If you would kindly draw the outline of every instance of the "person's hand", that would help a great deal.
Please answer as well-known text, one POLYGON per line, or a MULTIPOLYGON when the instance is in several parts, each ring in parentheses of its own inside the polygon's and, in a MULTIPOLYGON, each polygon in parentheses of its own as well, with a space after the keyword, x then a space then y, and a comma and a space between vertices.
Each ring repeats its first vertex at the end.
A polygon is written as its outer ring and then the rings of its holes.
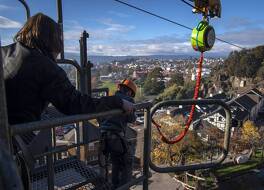
POLYGON ((124 110, 126 114, 129 114, 133 112, 134 110, 134 104, 126 100, 122 99, 123 103, 122 109, 124 110))

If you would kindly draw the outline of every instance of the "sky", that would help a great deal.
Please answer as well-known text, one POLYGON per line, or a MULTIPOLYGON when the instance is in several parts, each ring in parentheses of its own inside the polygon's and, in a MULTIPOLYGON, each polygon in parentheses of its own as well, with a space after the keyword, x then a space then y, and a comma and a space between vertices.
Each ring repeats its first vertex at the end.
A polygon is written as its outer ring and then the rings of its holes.
MULTIPOLYGON (((88 40, 88 55, 126 56, 127 55, 135 56, 142 55, 182 55, 195 53, 190 44, 190 39, 191 31, 186 29, 159 19, 118 3, 113 0, 63 0, 64 37, 65 39, 65 52, 75 53, 79 53, 79 44, 78 40, 82 31, 86 30, 90 36, 88 40)), ((263 14, 264 0, 258 0, 244 1, 238 0, 222 0, 222 18, 215 18, 210 20, 210 23, 215 29, 217 37, 247 48, 254 47, 258 45, 264 45, 264 12, 263 14)), ((196 26, 201 19, 201 15, 193 14, 191 8, 179 0, 123 0, 126 2, 147 10, 185 25, 192 28, 196 26)), ((6 45, 13 42, 13 37, 18 30, 22 27, 26 20, 25 10, 18 0, 0 0, 0 33, 2 45, 6 45)), ((56 0, 26 0, 31 10, 31 15, 42 12, 57 21, 56 4, 56 0)), ((221 55, 225 55, 234 50, 239 50, 238 48, 216 41, 215 46, 210 52, 221 55)))

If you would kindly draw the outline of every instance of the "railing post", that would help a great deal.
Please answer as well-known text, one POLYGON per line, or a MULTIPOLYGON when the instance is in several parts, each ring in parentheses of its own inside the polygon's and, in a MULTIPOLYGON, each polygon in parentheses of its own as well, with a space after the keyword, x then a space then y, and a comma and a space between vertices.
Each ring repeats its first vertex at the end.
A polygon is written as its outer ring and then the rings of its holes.
MULTIPOLYGON (((79 144, 80 144, 80 137, 81 139, 80 134, 80 122, 78 122, 75 124, 75 128, 76 134, 75 133, 76 137, 76 142, 74 143, 79 144)), ((79 145, 76 149, 76 154, 78 159, 79 159, 81 158, 80 153, 81 155, 81 150, 80 152, 81 147, 79 145)))
MULTIPOLYGON (((92 96, 91 81, 91 72, 92 64, 88 61, 87 50, 87 38, 89 38, 89 34, 84 30, 81 36, 80 41, 80 62, 82 69, 81 86, 80 84, 81 90, 81 92, 90 95, 88 96, 92 96)), ((79 129, 79 138, 83 140, 81 141, 84 141, 83 137, 86 136, 82 134, 89 133, 89 128, 85 127, 84 129, 85 122, 82 122, 81 128, 80 126, 79 129)), ((87 159, 87 146, 84 146, 84 159, 87 159)), ((85 140, 88 141, 88 139, 85 140)))
POLYGON ((143 176, 145 177, 143 183, 143 190, 148 190, 148 186, 149 170, 150 153, 151 145, 151 120, 150 113, 150 109, 149 107, 144 110, 144 148, 143 159, 144 159, 143 166, 143 176))
POLYGON ((54 190, 54 167, 53 158, 53 154, 51 154, 47 156, 47 173, 49 174, 47 174, 48 190, 54 190))
POLYGON ((60 53, 60 58, 63 59, 64 59, 64 43, 63 28, 63 19, 62 6, 62 2, 61 0, 57 0, 57 12, 58 22, 60 29, 60 33, 62 44, 62 49, 60 53))
POLYGON ((87 38, 89 38, 89 34, 84 30, 81 36, 80 41, 80 60, 81 66, 83 70, 83 83, 81 87, 81 90, 82 92, 91 96, 91 69, 92 65, 87 59, 87 38))

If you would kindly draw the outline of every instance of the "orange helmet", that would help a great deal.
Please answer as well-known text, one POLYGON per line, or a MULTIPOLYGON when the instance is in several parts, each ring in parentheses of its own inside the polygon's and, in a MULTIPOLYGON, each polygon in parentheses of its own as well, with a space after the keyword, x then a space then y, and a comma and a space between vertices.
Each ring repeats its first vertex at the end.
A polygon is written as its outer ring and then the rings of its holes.
POLYGON ((133 94, 134 97, 135 95, 137 90, 137 86, 136 85, 132 80, 125 79, 120 83, 119 82, 118 87, 122 86, 126 86, 127 87, 131 90, 132 90, 133 94))

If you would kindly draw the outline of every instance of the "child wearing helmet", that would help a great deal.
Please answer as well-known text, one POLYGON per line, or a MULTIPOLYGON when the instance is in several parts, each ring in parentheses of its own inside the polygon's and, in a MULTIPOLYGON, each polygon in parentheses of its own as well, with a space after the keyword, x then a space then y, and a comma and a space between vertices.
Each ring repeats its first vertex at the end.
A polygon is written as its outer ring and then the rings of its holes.
MULTIPOLYGON (((135 146, 127 140, 126 133, 127 123, 135 122, 136 116, 134 112, 127 115, 105 118, 100 121, 100 127, 103 147, 102 150, 107 159, 109 155, 112 163, 112 189, 115 189, 130 181, 132 176, 132 168, 134 153, 135 146)), ((124 100, 134 103, 134 99, 136 92, 136 86, 132 80, 125 79, 118 85, 118 89, 115 94, 117 96, 124 100)))

